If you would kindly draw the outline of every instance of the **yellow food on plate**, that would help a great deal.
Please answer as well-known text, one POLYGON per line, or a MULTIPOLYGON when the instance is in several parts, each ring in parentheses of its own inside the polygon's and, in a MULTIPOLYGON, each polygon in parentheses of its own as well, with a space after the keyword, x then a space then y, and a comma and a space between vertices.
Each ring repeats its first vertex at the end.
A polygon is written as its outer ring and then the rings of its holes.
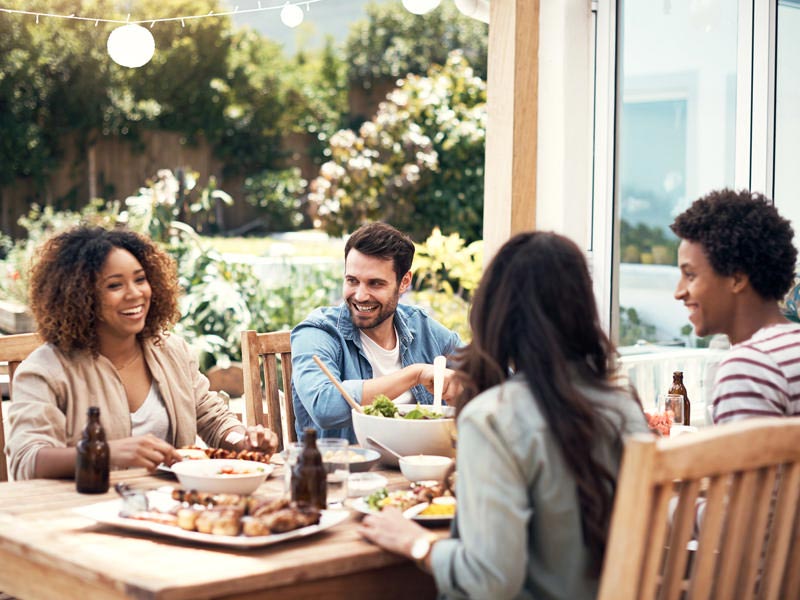
POLYGON ((431 503, 427 508, 420 512, 418 516, 433 516, 450 517, 454 516, 456 507, 455 503, 443 504, 435 504, 431 503))

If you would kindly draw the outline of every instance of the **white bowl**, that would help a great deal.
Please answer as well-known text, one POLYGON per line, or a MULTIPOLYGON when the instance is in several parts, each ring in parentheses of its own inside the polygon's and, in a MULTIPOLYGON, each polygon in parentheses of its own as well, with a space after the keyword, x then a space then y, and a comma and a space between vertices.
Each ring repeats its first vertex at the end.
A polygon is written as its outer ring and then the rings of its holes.
POLYGON ((405 456, 399 460, 399 466, 402 473, 409 481, 414 482, 426 480, 434 480, 438 482, 442 481, 453 461, 451 457, 432 455, 426 455, 421 454, 405 456))
MULTIPOLYGON (((387 452, 368 443, 366 438, 370 436, 402 456, 408 455, 425 454, 449 457, 455 456, 453 441, 455 433, 455 423, 453 418, 425 420, 409 420, 401 418, 391 418, 372 416, 352 411, 353 426, 359 445, 365 448, 372 448, 380 452, 382 463, 392 466, 398 466, 398 460, 387 452)), ((398 405, 399 409, 404 412, 413 409, 416 405, 398 405)))
POLYGON ((249 494, 255 491, 265 480, 273 470, 273 466, 260 462, 232 459, 208 459, 206 460, 186 460, 173 464, 171 468, 176 475, 184 489, 212 493, 249 494))
POLYGON ((376 473, 370 472, 359 472, 350 474, 348 481, 348 497, 361 497, 370 495, 378 490, 387 486, 388 482, 387 478, 376 473))

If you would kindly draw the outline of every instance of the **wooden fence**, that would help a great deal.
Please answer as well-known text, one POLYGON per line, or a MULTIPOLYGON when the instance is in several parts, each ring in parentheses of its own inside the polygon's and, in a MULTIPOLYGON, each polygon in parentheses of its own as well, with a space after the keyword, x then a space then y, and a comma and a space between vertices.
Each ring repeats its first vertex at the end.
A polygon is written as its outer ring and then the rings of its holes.
MULTIPOLYGON (((0 231, 17 238, 26 234, 17 224, 18 218, 28 212, 31 204, 66 206, 75 209, 85 205, 92 197, 122 200, 137 193, 160 169, 183 169, 199 173, 198 185, 205 185, 211 175, 216 177, 218 187, 239 200, 242 196, 244 178, 240 176, 226 179, 222 177, 223 163, 213 155, 211 146, 203 141, 193 145, 187 143, 182 135, 172 132, 144 132, 140 144, 134 144, 123 138, 102 136, 90 150, 80 149, 74 139, 65 139, 62 145, 64 155, 59 168, 48 178, 43 188, 37 188, 33 180, 20 178, 11 185, 0 187, 0 231)), ((304 177, 308 178, 316 176, 315 168, 307 152, 308 140, 304 136, 295 135, 285 138, 285 145, 290 157, 287 164, 299 167, 304 177)), ((240 228, 258 217, 257 209, 242 201, 236 201, 233 206, 225 206, 219 215, 225 230, 240 228)))

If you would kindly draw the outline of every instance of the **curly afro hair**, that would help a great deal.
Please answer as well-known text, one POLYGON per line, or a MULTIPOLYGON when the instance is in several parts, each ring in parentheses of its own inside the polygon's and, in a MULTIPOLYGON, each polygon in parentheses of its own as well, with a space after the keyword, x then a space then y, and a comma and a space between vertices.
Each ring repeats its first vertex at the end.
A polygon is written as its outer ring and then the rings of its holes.
POLYGON ((688 241, 701 244, 714 270, 721 275, 728 276, 738 272, 746 274, 754 290, 765 299, 781 300, 793 285, 797 253, 792 241, 794 234, 789 221, 781 217, 776 209, 765 196, 745 190, 738 192, 727 189, 712 192, 694 202, 691 207, 677 217, 670 227, 677 236, 688 241))
POLYGON ((31 272, 29 295, 29 304, 37 323, 40 336, 66 353, 76 350, 89 350, 96 356, 100 350, 96 326, 100 309, 98 276, 110 252, 115 248, 121 248, 131 253, 143 267, 152 291, 151 301, 143 330, 138 335, 139 339, 153 338, 158 342, 179 317, 177 300, 179 289, 176 266, 172 258, 148 239, 132 231, 121 229, 108 230, 98 227, 79 226, 50 238, 38 249, 31 272))

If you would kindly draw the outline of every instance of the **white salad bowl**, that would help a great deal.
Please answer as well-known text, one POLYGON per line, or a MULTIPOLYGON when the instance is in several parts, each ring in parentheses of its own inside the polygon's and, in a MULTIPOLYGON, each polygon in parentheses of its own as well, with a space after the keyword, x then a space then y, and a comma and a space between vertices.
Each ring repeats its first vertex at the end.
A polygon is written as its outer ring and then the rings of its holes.
POLYGON ((210 493, 250 494, 256 490, 265 480, 273 470, 273 466, 261 462, 232 459, 208 459, 206 460, 183 460, 172 465, 171 469, 184 489, 210 493))
MULTIPOLYGON (((398 459, 385 451, 370 444, 366 439, 370 437, 402 456, 424 454, 451 457, 455 456, 454 440, 455 436, 455 420, 451 417, 447 418, 423 420, 410 420, 402 418, 389 418, 381 416, 374 416, 352 411, 353 426, 359 445, 365 448, 372 448, 380 452, 382 464, 398 467, 398 459)), ((417 405, 397 405, 403 414, 413 409, 417 405)))

